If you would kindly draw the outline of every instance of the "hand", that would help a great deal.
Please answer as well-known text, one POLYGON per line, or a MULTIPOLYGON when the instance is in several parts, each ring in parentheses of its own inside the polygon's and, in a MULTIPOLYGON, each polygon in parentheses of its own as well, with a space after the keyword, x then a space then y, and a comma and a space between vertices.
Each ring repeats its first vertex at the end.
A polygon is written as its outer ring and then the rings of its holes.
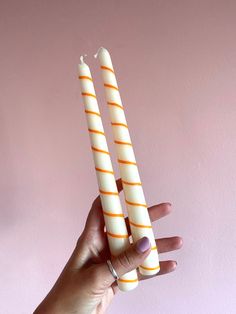
MULTIPOLYGON (((150 252, 150 244, 147 238, 141 239, 118 257, 112 259, 110 255, 106 233, 104 231, 104 221, 100 199, 100 195, 94 201, 88 216, 84 230, 79 238, 75 249, 65 267, 51 291, 34 312, 36 314, 58 314, 73 313, 82 314, 95 313, 104 313, 118 290, 117 285, 106 264, 107 259, 111 259, 112 264, 118 275, 120 276, 138 267, 148 255, 150 252)), ((182 246, 182 239, 179 237, 156 239, 156 241, 159 253, 167 252, 178 249, 182 246)), ((155 221, 169 214, 171 210, 171 206, 168 202, 157 205, 148 208, 151 221, 155 221)), ((171 272, 176 268, 177 262, 169 260, 160 262, 160 270, 157 276, 171 272)), ((117 185, 119 192, 122 190, 121 180, 117 180, 117 185)), ((139 274, 139 280, 149 279, 150 277, 145 277, 139 274)), ((130 234, 128 222, 128 218, 126 218, 127 226, 130 234)))

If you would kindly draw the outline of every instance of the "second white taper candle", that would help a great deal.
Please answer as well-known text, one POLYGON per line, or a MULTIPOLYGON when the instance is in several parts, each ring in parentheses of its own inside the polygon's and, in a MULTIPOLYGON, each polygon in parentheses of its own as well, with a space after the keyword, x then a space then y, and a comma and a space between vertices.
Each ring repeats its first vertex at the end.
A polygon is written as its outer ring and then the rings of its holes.
POLYGON ((131 231, 134 242, 145 236, 149 238, 152 247, 152 251, 139 268, 140 272, 144 275, 153 275, 159 272, 160 268, 158 254, 155 239, 152 228, 143 191, 132 145, 126 120, 114 71, 110 55, 108 51, 104 48, 100 48, 98 53, 94 56, 98 58, 102 72, 102 76, 105 89, 106 100, 109 107, 109 110, 113 133, 122 181, 128 213, 131 231))

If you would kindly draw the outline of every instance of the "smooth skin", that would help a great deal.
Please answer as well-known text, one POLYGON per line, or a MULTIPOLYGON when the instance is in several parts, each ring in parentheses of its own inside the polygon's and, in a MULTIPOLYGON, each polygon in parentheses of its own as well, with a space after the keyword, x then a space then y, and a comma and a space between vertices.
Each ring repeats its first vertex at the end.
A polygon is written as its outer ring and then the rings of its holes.
MULTIPOLYGON (((107 259, 111 259, 114 268, 119 276, 120 276, 138 267, 148 255, 151 251, 150 247, 144 252, 140 252, 138 243, 132 245, 123 253, 115 258, 111 258, 108 245, 107 237, 104 231, 104 221, 100 199, 99 195, 93 203, 87 219, 85 227, 70 258, 61 274, 52 289, 33 314, 100 314, 105 313, 107 308, 118 291, 117 285, 106 264, 107 259)), ((182 245, 182 237, 173 237, 157 239, 156 242, 159 253, 163 253, 179 249, 182 245)), ((148 209, 151 221, 153 222, 167 215, 171 212, 171 203, 163 203, 153 206, 148 209)), ((170 260, 160 262, 160 270, 157 275, 150 277, 139 275, 139 281, 148 279, 174 271, 177 265, 176 261, 170 260)), ((120 178, 117 182, 118 191, 123 190, 120 178)), ((126 218, 127 226, 130 234, 128 222, 128 218, 126 218)))

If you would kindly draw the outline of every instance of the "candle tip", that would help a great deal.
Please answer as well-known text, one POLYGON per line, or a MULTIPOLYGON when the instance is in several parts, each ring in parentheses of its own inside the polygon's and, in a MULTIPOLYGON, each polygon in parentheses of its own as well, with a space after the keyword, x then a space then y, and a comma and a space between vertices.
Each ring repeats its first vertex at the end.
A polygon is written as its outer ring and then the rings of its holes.
POLYGON ((85 55, 81 55, 80 58, 80 63, 83 64, 85 63, 84 60, 85 57, 87 57, 87 54, 83 54, 85 55))
POLYGON ((105 51, 107 51, 107 49, 103 47, 100 47, 97 52, 94 56, 96 59, 100 53, 100 52, 105 51))

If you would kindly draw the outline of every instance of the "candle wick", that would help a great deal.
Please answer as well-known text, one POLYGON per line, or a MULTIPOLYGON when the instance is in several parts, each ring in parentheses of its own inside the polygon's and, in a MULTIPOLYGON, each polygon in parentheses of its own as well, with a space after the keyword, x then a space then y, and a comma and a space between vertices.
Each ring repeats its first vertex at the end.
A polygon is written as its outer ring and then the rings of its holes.
POLYGON ((104 49, 106 48, 100 47, 97 52, 98 53, 94 54, 94 58, 97 58, 99 54, 99 52, 104 49))
POLYGON ((87 54, 83 54, 85 55, 81 55, 80 58, 80 63, 83 64, 85 63, 84 60, 85 57, 87 57, 87 54))

